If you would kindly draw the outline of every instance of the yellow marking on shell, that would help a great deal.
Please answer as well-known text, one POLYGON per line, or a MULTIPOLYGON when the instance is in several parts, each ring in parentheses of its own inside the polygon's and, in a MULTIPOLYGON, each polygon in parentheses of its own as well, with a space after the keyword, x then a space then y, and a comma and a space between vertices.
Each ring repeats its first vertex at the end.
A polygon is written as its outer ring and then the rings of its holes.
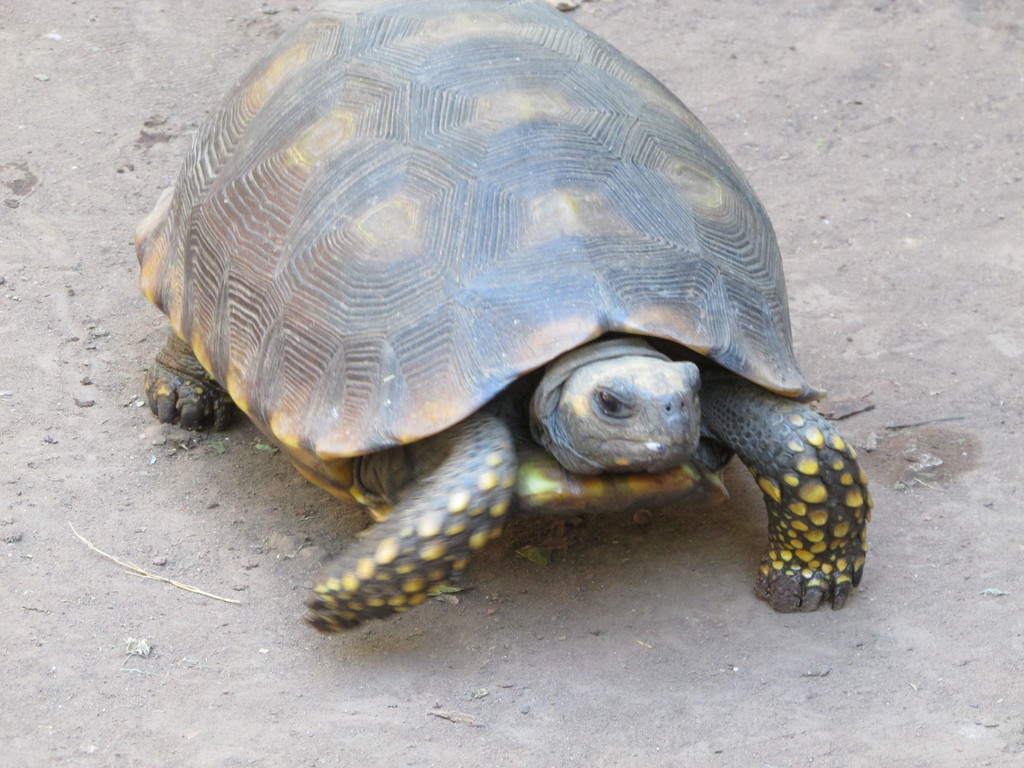
POLYGON ((851 473, 845 472, 840 475, 838 479, 840 484, 846 486, 852 485, 853 481, 853 477, 851 473))
POLYGON ((798 475, 791 473, 785 473, 782 477, 783 481, 790 487, 797 487, 800 483, 800 479, 798 475))
POLYGON ((836 433, 832 433, 829 437, 828 443, 836 450, 841 452, 845 450, 847 446, 844 440, 836 433))
POLYGON ((812 425, 804 433, 806 440, 813 446, 819 448, 823 447, 825 441, 824 436, 820 429, 816 426, 812 425))
POLYGON ((365 600, 367 607, 375 608, 382 607, 387 604, 385 599, 381 598, 369 598, 365 600))
POLYGON ((465 522, 456 522, 447 527, 444 532, 446 536, 451 537, 457 536, 465 531, 467 526, 465 522))
POLYGON ((848 568, 848 563, 847 559, 843 558, 839 558, 835 564, 836 569, 840 571, 844 571, 848 568))
POLYGON ((410 595, 408 599, 408 606, 413 607, 422 604, 428 598, 428 594, 424 592, 421 592, 417 594, 410 595))
POLYGON ((337 110, 328 113, 310 125, 294 143, 284 151, 283 158, 287 164, 309 172, 318 162, 332 153, 348 141, 354 130, 353 116, 349 113, 337 110))
POLYGON ((851 459, 856 459, 858 454, 852 445, 848 445, 848 448, 846 452, 847 456, 851 459))
POLYGON ((757 481, 762 491, 776 502, 781 501, 781 492, 779 486, 771 479, 762 475, 757 481))
POLYGON ((785 563, 780 560, 772 560, 772 566, 775 570, 780 571, 784 569, 785 563))
POLYGON ((402 195, 396 195, 374 205, 361 216, 352 223, 352 230, 361 237, 364 242, 372 248, 374 253, 388 259, 396 259, 406 253, 401 246, 418 242, 418 226, 422 217, 419 202, 402 195))
POLYGON ((170 278, 165 267, 168 247, 166 219, 174 194, 174 186, 164 190, 154 208, 138 226, 135 233, 135 242, 140 258, 140 271, 139 286, 144 296, 152 303, 156 303, 160 286, 164 280, 170 278))
POLYGON ((833 470, 838 471, 843 470, 845 466, 845 462, 841 459, 836 459, 831 465, 833 470))
POLYGON ((826 525, 829 519, 827 511, 820 509, 812 510, 808 517, 812 524, 819 527, 826 525))
POLYGON ((419 593, 425 589, 426 583, 422 577, 415 577, 407 580, 401 585, 402 591, 407 594, 419 593))
POLYGON ((854 568, 855 572, 860 571, 863 567, 865 560, 864 556, 858 556, 854 562, 854 568))
POLYGON ((808 503, 823 503, 828 497, 828 491, 823 483, 816 481, 811 481, 801 485, 797 492, 800 499, 808 503))
POLYGON ((813 553, 804 549, 800 549, 794 553, 797 558, 806 563, 811 562, 814 558, 813 553))
POLYGON ((497 128, 509 124, 516 124, 541 117, 563 118, 573 107, 556 91, 536 89, 512 89, 492 92, 479 97, 475 106, 475 118, 478 123, 483 123, 484 130, 490 126, 497 128))
POLYGON ((287 77, 297 70, 307 61, 310 51, 310 46, 308 42, 299 42, 284 51, 269 63, 263 72, 246 90, 241 102, 249 111, 254 112, 259 110, 287 77))
POLYGON ((806 540, 814 544, 818 543, 823 542, 825 536, 825 532, 819 529, 807 532, 805 536, 806 540))
POLYGON ((441 514, 434 514, 425 516, 418 521, 416 529, 417 535, 421 538, 431 538, 436 536, 441 533, 444 520, 441 514))
POLYGON ((791 424, 797 427, 800 427, 806 424, 806 419, 802 416, 798 414, 793 414, 789 416, 789 420, 791 424))
POLYGON ((484 547, 489 539, 488 531, 480 531, 471 535, 469 539, 469 545, 472 550, 478 550, 484 547))
MULTIPOLYGON (((619 217, 607 204, 603 197, 590 190, 562 188, 546 190, 538 196, 528 201, 522 223, 520 242, 522 246, 537 245, 547 243, 560 237, 585 235, 598 233, 609 234, 625 230, 625 225, 619 222, 619 217)), ((573 407, 578 414, 578 405, 574 398, 573 407)))
POLYGON ((194 354, 196 358, 207 372, 213 371, 212 357, 207 346, 204 338, 197 333, 193 333, 192 338, 188 340, 194 354))
POLYGON ((398 608, 406 606, 408 602, 409 598, 404 595, 396 595, 391 597, 387 601, 388 605, 394 608, 398 608))
POLYGON ((498 473, 492 470, 487 470, 480 474, 480 475, 477 479, 477 487, 482 491, 490 491, 497 487, 500 479, 498 473))
POLYGON ((485 462, 489 467, 496 468, 505 463, 505 459, 500 453, 492 452, 485 457, 485 462))
POLYGON ((805 579, 810 579, 814 574, 814 570, 812 569, 816 566, 812 566, 811 568, 805 568, 801 570, 801 576, 805 579))
POLYGON ((802 502, 792 502, 787 505, 787 509, 791 512, 795 515, 802 516, 806 515, 807 509, 806 505, 802 502))
POLYGON ((831 574, 834 569, 830 563, 823 563, 820 568, 823 573, 827 575, 831 574))
POLYGON ((457 514, 463 512, 468 508, 472 498, 470 492, 461 490, 454 493, 449 499, 447 506, 449 512, 457 514))
POLYGON ((381 541, 377 547, 374 556, 376 563, 380 565, 387 565, 393 562, 398 556, 400 552, 400 543, 398 539, 394 537, 390 537, 381 541))
POLYGON ((447 551, 447 545, 443 542, 436 542, 421 549, 419 553, 420 558, 425 561, 431 561, 436 560, 444 556, 447 551))
POLYGON ((858 478, 859 482, 863 485, 867 485, 867 479, 866 475, 862 469, 858 468, 858 478))
MULTIPOLYGON (((624 483, 630 495, 635 498, 641 498, 656 493, 660 486, 658 475, 634 474, 628 474, 624 475, 612 475, 604 481, 614 485, 616 481, 620 481, 624 483)), ((605 489, 602 487, 601 492, 605 489)))
POLYGON ((801 474, 808 475, 816 475, 820 473, 820 466, 817 460, 808 457, 800 460, 797 464, 796 468, 801 474))
POLYGON ((793 556, 793 552, 789 550, 783 550, 779 553, 779 557, 783 560, 787 562, 791 560, 793 556))
POLYGON ((399 575, 406 575, 416 570, 417 564, 413 562, 407 562, 399 565, 395 567, 395 573, 399 575))
POLYGON ((373 578, 377 569, 377 565, 374 559, 369 557, 364 557, 357 560, 355 571, 356 576, 362 580, 368 580, 373 578))
POLYGON ((452 568, 453 572, 463 571, 468 565, 469 561, 468 558, 461 558, 456 560, 452 564, 452 568))
POLYGON ((716 178, 690 161, 678 161, 668 165, 665 170, 677 187, 681 189, 686 199, 697 208, 707 211, 714 211, 722 208, 725 202, 725 193, 721 184, 716 178))
POLYGON ((801 453, 805 451, 805 447, 802 441, 796 439, 792 439, 787 442, 787 448, 791 451, 795 453, 801 453))
POLYGON ((358 613, 364 611, 365 607, 363 603, 356 601, 351 601, 346 604, 346 606, 349 610, 358 613))
POLYGON ((248 388, 243 382, 243 377, 237 363, 231 363, 225 379, 225 387, 235 405, 247 415, 251 413, 251 405, 248 388))
POLYGON ((796 520, 791 522, 791 527, 797 531, 805 532, 810 530, 808 525, 804 521, 796 520))
POLYGON ((269 427, 274 437, 285 447, 302 453, 300 431, 289 412, 279 409, 270 414, 269 427))
POLYGON ((848 521, 843 521, 836 524, 833 529, 833 535, 838 538, 842 538, 846 537, 849 531, 850 526, 848 521))
POLYGON ((864 499, 860 491, 854 488, 847 492, 844 501, 845 505, 852 508, 861 507, 864 503, 864 499))
POLYGON ((350 593, 357 591, 360 585, 360 580, 352 573, 347 573, 342 576, 338 587, 340 588, 334 591, 344 591, 350 593))
POLYGON ((496 518, 504 516, 507 512, 509 508, 509 502, 502 500, 490 507, 489 512, 490 516, 496 518))
POLYGON ((494 540, 498 538, 502 535, 503 530, 501 526, 496 526, 489 531, 488 537, 490 540, 494 540))
POLYGON ((866 495, 866 506, 870 511, 874 506, 872 494, 869 490, 866 495))

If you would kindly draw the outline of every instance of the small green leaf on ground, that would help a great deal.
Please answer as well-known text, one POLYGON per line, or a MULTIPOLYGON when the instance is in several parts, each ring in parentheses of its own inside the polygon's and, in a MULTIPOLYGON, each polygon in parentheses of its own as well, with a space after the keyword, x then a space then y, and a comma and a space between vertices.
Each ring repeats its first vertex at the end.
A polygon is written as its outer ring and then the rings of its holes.
POLYGON ((545 568, 550 562, 550 558, 552 550, 549 548, 542 548, 532 545, 527 545, 517 550, 517 554, 534 563, 545 568))

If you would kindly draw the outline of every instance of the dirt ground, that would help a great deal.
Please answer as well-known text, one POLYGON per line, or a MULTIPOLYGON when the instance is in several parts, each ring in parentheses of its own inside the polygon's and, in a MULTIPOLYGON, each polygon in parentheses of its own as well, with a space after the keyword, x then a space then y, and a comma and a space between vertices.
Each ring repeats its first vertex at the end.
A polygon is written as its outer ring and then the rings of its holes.
POLYGON ((364 518, 306 483, 245 424, 221 434, 193 435, 155 424, 142 400, 141 375, 164 334, 164 320, 138 293, 131 231, 173 178, 198 121, 247 64, 310 6, 239 0, 110 2, 34 0, 0 8, 0 441, 0 529, 6 555, 0 563, 0 667, 6 690, 0 710, 0 761, 5 765, 418 766, 1017 766, 1024 758, 1024 530, 1020 514, 1024 263, 1024 23, 1016 0, 866 0, 778 3, 767 0, 597 0, 572 13, 659 76, 705 121, 744 169, 773 217, 785 257, 798 356, 812 381, 830 390, 825 412, 872 406, 839 422, 871 477, 876 506, 865 579, 843 611, 779 616, 751 594, 766 527, 758 491, 740 466, 728 472, 732 500, 718 507, 658 511, 648 526, 610 516, 569 525, 518 526, 471 566, 461 594, 343 636, 320 636, 301 623, 302 605, 320 562, 363 527, 364 518), (127 573, 74 537, 70 524, 99 548, 160 574, 241 601, 230 605, 127 573), (515 555, 530 542, 554 548, 546 568, 515 555), (127 653, 129 637, 152 646, 148 656, 127 653))

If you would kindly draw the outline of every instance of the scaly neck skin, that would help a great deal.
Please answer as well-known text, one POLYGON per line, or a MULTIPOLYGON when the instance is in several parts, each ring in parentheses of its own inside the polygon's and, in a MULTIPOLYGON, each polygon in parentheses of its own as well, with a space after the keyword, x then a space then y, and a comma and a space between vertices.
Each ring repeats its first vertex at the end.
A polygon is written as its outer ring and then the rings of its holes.
POLYGON ((688 462, 698 447, 700 425, 698 368, 692 363, 672 361, 639 339, 607 339, 574 350, 550 365, 531 402, 531 427, 535 438, 568 470, 582 475, 609 472, 654 473, 688 462))

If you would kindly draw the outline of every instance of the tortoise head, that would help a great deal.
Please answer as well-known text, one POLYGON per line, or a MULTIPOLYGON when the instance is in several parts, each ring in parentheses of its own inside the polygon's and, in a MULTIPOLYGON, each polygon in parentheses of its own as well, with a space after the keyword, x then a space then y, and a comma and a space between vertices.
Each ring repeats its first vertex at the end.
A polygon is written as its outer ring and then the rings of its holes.
POLYGON ((608 472, 653 473, 680 466, 692 458, 700 439, 699 370, 693 363, 672 361, 637 338, 600 340, 570 352, 549 365, 531 401, 531 427, 535 440, 548 450, 565 469, 582 475, 608 472))

